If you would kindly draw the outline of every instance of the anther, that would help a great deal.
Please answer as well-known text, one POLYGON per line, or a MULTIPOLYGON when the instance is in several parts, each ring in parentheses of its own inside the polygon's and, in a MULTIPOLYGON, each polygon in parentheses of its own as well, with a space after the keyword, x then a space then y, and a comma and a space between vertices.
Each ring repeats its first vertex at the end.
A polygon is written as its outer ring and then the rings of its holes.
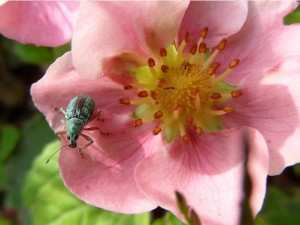
POLYGON ((222 97, 220 93, 214 93, 211 95, 211 99, 218 99, 222 97))
POLYGON ((161 128, 157 127, 155 129, 154 127, 153 134, 153 135, 157 135, 161 132, 161 128))
POLYGON ((160 51, 160 56, 163 57, 167 56, 167 50, 165 48, 161 48, 160 51))
POLYGON ((167 85, 166 80, 162 78, 160 78, 158 83, 157 86, 159 87, 163 87, 167 85))
POLYGON ((167 65, 161 65, 161 69, 163 73, 167 73, 169 68, 167 65))
POLYGON ((213 75, 214 75, 217 69, 218 68, 210 67, 208 70, 208 75, 212 76, 213 75))
POLYGON ((124 88, 124 90, 132 90, 133 88, 133 86, 131 85, 125 85, 124 88))
POLYGON ((244 93, 240 90, 235 90, 231 92, 231 96, 232 98, 236 98, 242 95, 244 93))
POLYGON ((205 53, 206 51, 206 45, 203 41, 199 46, 199 51, 198 49, 199 53, 205 53))
POLYGON ((197 52, 198 46, 199 45, 195 44, 190 48, 190 54, 195 55, 197 52))
POLYGON ((226 45, 226 39, 224 39, 218 44, 217 49, 220 51, 224 49, 226 45))
POLYGON ((142 119, 139 119, 135 120, 135 121, 133 125, 135 127, 141 126, 143 124, 142 119))
POLYGON ((232 61, 229 65, 230 68, 232 69, 236 67, 239 63, 240 60, 238 59, 236 59, 232 61))
POLYGON ((148 92, 146 91, 140 91, 138 94, 139 97, 148 97, 148 92))
POLYGON ((187 125, 192 125, 193 123, 193 117, 192 116, 188 116, 187 115, 186 120, 187 125))
POLYGON ((130 105, 130 100, 127 98, 120 98, 119 101, 120 104, 129 105, 130 105))
POLYGON ((151 90, 151 97, 153 100, 157 100, 157 96, 158 96, 157 92, 156 92, 153 90, 151 90))
POLYGON ((201 31, 200 35, 203 39, 204 38, 207 36, 208 31, 208 27, 206 27, 201 31))
POLYGON ((161 118, 163 116, 163 112, 162 111, 158 111, 154 113, 154 118, 157 119, 161 118))
POLYGON ((185 41, 186 43, 189 42, 190 38, 189 32, 186 32, 185 37, 185 41))
POLYGON ((183 138, 183 143, 186 145, 190 144, 189 143, 189 136, 187 135, 183 135, 182 140, 183 138))
POLYGON ((148 61, 149 68, 150 67, 154 67, 155 65, 155 60, 153 58, 149 58, 148 61))
POLYGON ((220 64, 219 62, 215 62, 211 64, 211 68, 217 68, 215 69, 219 68, 220 64))
POLYGON ((229 106, 225 107, 222 109, 225 113, 230 113, 234 112, 234 109, 231 107, 227 107, 229 106))
POLYGON ((203 129, 200 127, 196 127, 195 130, 196 134, 200 135, 201 133, 202 135, 203 129))

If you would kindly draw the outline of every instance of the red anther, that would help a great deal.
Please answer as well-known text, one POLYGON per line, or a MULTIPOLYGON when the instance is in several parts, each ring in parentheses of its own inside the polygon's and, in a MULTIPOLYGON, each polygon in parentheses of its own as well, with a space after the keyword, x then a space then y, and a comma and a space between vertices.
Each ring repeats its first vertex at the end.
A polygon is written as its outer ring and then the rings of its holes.
POLYGON ((165 48, 161 48, 160 51, 160 56, 163 57, 167 56, 167 50, 165 48))
POLYGON ((220 64, 219 62, 215 62, 213 63, 212 63, 210 67, 218 69, 216 68, 219 68, 220 64))
POLYGON ((131 85, 125 85, 124 88, 124 90, 132 90, 133 88, 133 86, 131 85))
POLYGON ((183 139, 183 143, 186 145, 190 144, 189 143, 189 136, 187 135, 185 135, 181 138, 183 139))
POLYGON ((140 91, 138 94, 139 97, 148 97, 148 92, 146 91, 140 91))
POLYGON ((189 42, 190 38, 189 32, 186 32, 185 37, 185 41, 186 43, 189 42))
POLYGON ((198 52, 201 53, 205 53, 206 51, 206 44, 203 42, 201 42, 199 46, 198 52))
POLYGON ((148 61, 149 68, 150 67, 154 67, 155 65, 155 60, 153 58, 149 58, 148 61))
POLYGON ((167 73, 169 68, 167 65, 161 65, 161 69, 163 73, 167 73))
POLYGON ((195 130, 196 134, 200 135, 201 133, 202 135, 203 129, 200 127, 196 127, 195 130))
POLYGON ((120 104, 129 105, 130 105, 130 100, 127 98, 120 98, 119 101, 120 104))
POLYGON ((236 98, 242 95, 244 93, 240 90, 235 90, 231 92, 231 94, 232 98, 236 98))
POLYGON ((214 75, 216 70, 218 69, 216 68, 210 67, 208 70, 208 75, 212 76, 213 75, 214 75))
POLYGON ((162 129, 158 127, 156 127, 155 129, 154 127, 153 134, 154 135, 158 135, 161 131, 162 129))
POLYGON ((224 112, 229 113, 234 112, 234 109, 231 107, 227 107, 229 106, 223 108, 223 110, 224 112))
POLYGON ((158 111, 154 113, 154 118, 157 119, 161 118, 163 116, 163 112, 162 111, 158 111))
POLYGON ((198 46, 199 45, 195 44, 190 48, 190 54, 195 55, 197 52, 198 46))
POLYGON ((232 61, 229 65, 229 66, 231 69, 236 67, 238 65, 240 60, 238 59, 236 59, 232 61))
POLYGON ((206 27, 201 31, 200 35, 203 39, 204 38, 207 36, 208 31, 208 27, 206 27))
POLYGON ((220 51, 224 49, 226 45, 226 41, 227 43, 226 39, 224 39, 217 45, 217 49, 220 51))
POLYGON ((157 92, 156 92, 153 90, 151 90, 151 97, 153 100, 157 100, 157 92))
POLYGON ((211 96, 212 99, 218 99, 222 97, 220 93, 213 93, 211 96))
POLYGON ((187 125, 192 125, 193 123, 193 117, 192 116, 188 116, 187 115, 186 120, 187 125))
POLYGON ((135 121, 133 125, 135 127, 141 126, 143 124, 142 119, 139 119, 135 120, 135 121))
POLYGON ((160 77, 158 84, 156 85, 159 87, 163 87, 167 85, 165 84, 167 84, 165 79, 161 78, 160 77))

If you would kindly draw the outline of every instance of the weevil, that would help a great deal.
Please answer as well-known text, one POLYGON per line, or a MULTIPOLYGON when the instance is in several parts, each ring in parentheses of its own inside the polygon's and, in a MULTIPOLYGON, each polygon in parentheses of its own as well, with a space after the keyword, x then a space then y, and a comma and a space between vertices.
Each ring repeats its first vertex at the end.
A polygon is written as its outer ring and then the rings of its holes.
MULTIPOLYGON (((58 111, 65 115, 65 120, 66 130, 56 132, 56 134, 59 138, 62 135, 67 135, 69 142, 69 148, 77 148, 77 140, 80 135, 89 142, 84 146, 79 148, 80 155, 83 157, 82 150, 89 146, 94 142, 92 138, 82 133, 83 130, 88 131, 97 130, 103 135, 109 135, 109 133, 105 133, 98 127, 93 127, 85 128, 85 125, 95 119, 100 120, 99 118, 101 111, 99 110, 95 111, 95 103, 93 99, 87 95, 83 94, 73 98, 69 103, 66 110, 62 108, 58 108, 54 107, 54 110, 58 111)), ((106 119, 100 119, 103 121, 106 119)))

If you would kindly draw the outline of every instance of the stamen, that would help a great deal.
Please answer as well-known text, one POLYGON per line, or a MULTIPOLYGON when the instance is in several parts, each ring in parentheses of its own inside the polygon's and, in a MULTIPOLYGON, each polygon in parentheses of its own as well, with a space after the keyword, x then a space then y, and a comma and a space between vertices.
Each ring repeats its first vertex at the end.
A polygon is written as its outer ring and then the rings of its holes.
POLYGON ((148 97, 148 92, 146 91, 140 91, 138 94, 139 97, 148 97))
POLYGON ((225 79, 231 72, 233 69, 234 68, 238 65, 239 61, 239 59, 235 59, 237 60, 234 60, 229 64, 229 68, 225 69, 227 70, 225 71, 214 80, 214 83, 216 83, 220 81, 225 79))
POLYGON ((167 73, 169 69, 170 68, 166 65, 161 65, 161 69, 163 73, 167 73))
POLYGON ((199 50, 199 53, 205 53, 206 51, 206 45, 203 41, 201 44, 200 42, 199 48, 198 52, 199 50))
POLYGON ((213 93, 211 96, 212 99, 218 99, 222 97, 220 93, 213 93))
POLYGON ((190 37, 189 32, 186 32, 185 37, 185 42, 188 43, 190 39, 190 37))
POLYGON ((143 122, 142 123, 142 119, 139 119, 135 120, 135 121, 133 125, 135 127, 141 126, 143 122))
POLYGON ((236 67, 239 63, 240 60, 238 59, 236 59, 232 61, 229 65, 230 68, 232 69, 236 67))
POLYGON ((153 90, 151 90, 151 97, 153 100, 157 100, 157 96, 158 96, 157 92, 156 92, 153 90))
POLYGON ((206 38, 208 31, 208 27, 206 27, 201 31, 200 35, 203 39, 206 38))
POLYGON ((196 127, 195 130, 195 131, 199 136, 203 131, 204 130, 200 127, 196 127))
POLYGON ((167 85, 166 80, 162 78, 160 78, 158 83, 157 86, 161 88, 167 85))
POLYGON ((195 109, 198 113, 201 109, 201 102, 200 95, 199 91, 197 91, 195 97, 195 109))
POLYGON ((157 135, 161 132, 161 128, 157 127, 155 129, 154 127, 153 134, 153 135, 157 135))
POLYGON ((241 90, 235 90, 231 92, 231 96, 232 98, 236 98, 242 95, 243 94, 241 90))
POLYGON ((154 113, 154 118, 157 119, 161 118, 163 116, 163 112, 162 111, 158 111, 154 113))
POLYGON ((185 135, 181 138, 183 139, 183 143, 186 145, 190 144, 189 143, 189 136, 187 135, 185 135))
POLYGON ((227 40, 226 42, 226 39, 224 39, 218 44, 217 48, 220 52, 221 51, 225 48, 227 40))
POLYGON ((126 105, 130 105, 130 100, 127 98, 121 98, 120 100, 119 98, 119 103, 122 104, 126 105))
POLYGON ((223 108, 223 110, 224 112, 229 113, 234 112, 234 109, 231 107, 227 107, 229 106, 223 108))
POLYGON ((192 125, 193 123, 193 117, 192 116, 188 116, 187 115, 186 120, 187 125, 192 125))
POLYGON ((148 66, 150 67, 154 67, 155 65, 155 60, 153 58, 149 58, 148 61, 148 66))
POLYGON ((190 54, 195 55, 197 52, 198 46, 199 45, 195 44, 191 47, 190 52, 190 54))
POLYGON ((133 88, 133 86, 131 85, 125 85, 124 88, 124 90, 132 90, 133 88))
POLYGON ((165 48, 161 48, 160 51, 160 56, 163 57, 167 56, 167 50, 165 48))

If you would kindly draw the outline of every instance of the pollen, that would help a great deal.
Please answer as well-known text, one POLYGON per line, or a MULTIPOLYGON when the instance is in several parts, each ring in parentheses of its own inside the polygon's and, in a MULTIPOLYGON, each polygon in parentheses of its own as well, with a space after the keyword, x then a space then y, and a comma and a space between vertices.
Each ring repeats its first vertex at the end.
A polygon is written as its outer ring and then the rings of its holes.
POLYGON ((228 62, 227 67, 221 71, 219 62, 215 61, 216 57, 226 48, 227 42, 226 38, 222 40, 214 47, 206 46, 205 39, 208 34, 208 28, 206 27, 198 33, 199 37, 193 44, 188 31, 182 41, 177 46, 174 42, 166 46, 162 46, 155 55, 149 57, 146 65, 132 69, 132 73, 135 78, 135 83, 124 85, 124 96, 128 91, 136 93, 136 99, 130 99, 125 96, 119 99, 119 103, 125 105, 134 105, 135 108, 132 114, 134 118, 133 127, 138 127, 147 122, 152 122, 157 125, 151 132, 155 135, 162 135, 169 143, 180 137, 184 145, 189 145, 193 139, 191 139, 191 134, 200 135, 204 132, 217 131, 222 129, 220 117, 226 114, 233 113, 237 111, 227 103, 228 99, 235 99, 243 95, 243 92, 235 86, 227 82, 226 79, 238 65, 240 61, 239 59, 233 59, 228 62))

